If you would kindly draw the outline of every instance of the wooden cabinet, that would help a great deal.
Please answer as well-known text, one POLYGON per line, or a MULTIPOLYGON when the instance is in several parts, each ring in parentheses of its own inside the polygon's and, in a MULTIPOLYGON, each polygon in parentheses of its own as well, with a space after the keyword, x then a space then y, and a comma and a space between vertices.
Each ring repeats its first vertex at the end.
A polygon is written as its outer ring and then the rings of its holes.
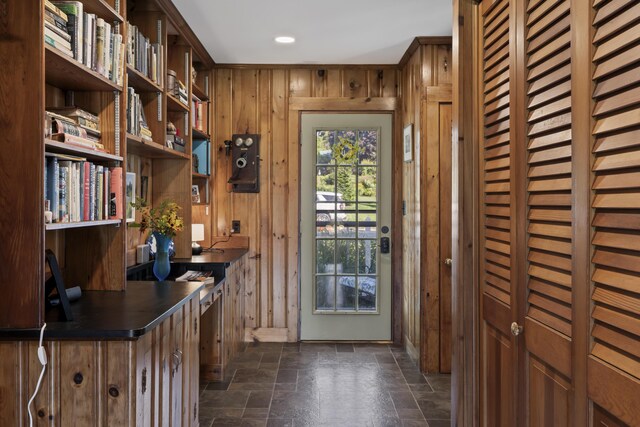
POLYGON ((200 335, 200 374, 202 379, 206 381, 225 381, 225 368, 228 363, 239 351, 244 341, 245 328, 244 317, 244 295, 246 276, 246 259, 248 255, 244 256, 226 268, 226 277, 219 290, 214 293, 213 297, 214 301, 209 309, 203 313, 201 324, 202 328, 200 335))
MULTIPOLYGON (((155 328, 137 340, 117 341, 45 341, 49 361, 41 390, 34 401, 35 425, 76 426, 198 426, 199 370, 198 355, 199 313, 200 307, 198 293, 155 328)), ((40 373, 40 366, 37 361, 37 341, 2 341, 0 345, 0 370, 3 376, 0 394, 9 398, 0 400, 0 415, 3 425, 28 425, 26 406, 40 373)))
POLYGON ((640 246, 638 240, 640 205, 639 160, 640 104, 636 95, 640 88, 638 56, 640 25, 637 20, 637 0, 484 0, 473 7, 477 17, 464 25, 475 27, 472 34, 466 27, 461 44, 472 45, 478 55, 474 65, 477 116, 464 115, 480 133, 465 137, 475 140, 479 181, 476 196, 479 203, 479 287, 480 419, 482 425, 637 425, 640 419, 640 332, 638 320, 640 313, 640 246))

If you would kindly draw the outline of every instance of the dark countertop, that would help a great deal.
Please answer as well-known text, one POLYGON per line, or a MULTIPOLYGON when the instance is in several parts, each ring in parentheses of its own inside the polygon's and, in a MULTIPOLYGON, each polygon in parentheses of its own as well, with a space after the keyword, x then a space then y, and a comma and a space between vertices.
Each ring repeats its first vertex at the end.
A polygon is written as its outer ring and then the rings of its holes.
POLYGON ((200 255, 195 255, 190 258, 176 258, 172 259, 172 263, 187 264, 229 264, 235 262, 248 252, 248 248, 225 248, 223 249, 204 252, 200 255))
MULTIPOLYGON (((47 312, 47 326, 45 330, 45 338, 54 339, 88 339, 92 340, 111 339, 135 339, 150 331, 176 311, 195 293, 197 298, 204 285, 199 283, 188 282, 127 282, 127 291, 84 291, 79 301, 71 303, 74 321, 68 322, 50 321, 49 319, 57 319, 57 308, 47 312)), ((39 329, 0 329, 0 339, 38 339, 39 329)))

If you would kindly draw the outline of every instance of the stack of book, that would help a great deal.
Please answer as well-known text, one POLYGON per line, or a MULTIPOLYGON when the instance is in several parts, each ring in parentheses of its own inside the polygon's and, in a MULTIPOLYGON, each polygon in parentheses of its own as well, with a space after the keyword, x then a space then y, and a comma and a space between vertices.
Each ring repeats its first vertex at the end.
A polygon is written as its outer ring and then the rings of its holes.
POLYGON ((152 134, 147 124, 143 106, 140 95, 135 92, 134 88, 129 87, 127 91, 127 132, 133 135, 138 136, 147 141, 152 141, 152 134))
POLYGON ((214 276, 212 271, 197 271, 189 270, 179 277, 174 280, 177 282, 197 282, 201 283, 205 285, 215 284, 214 276))
POLYGON ((75 1, 53 1, 45 0, 45 15, 53 18, 54 24, 58 22, 56 28, 62 29, 60 24, 66 23, 66 32, 69 37, 69 51, 67 49, 64 38, 51 30, 47 33, 47 21, 51 26, 51 21, 45 20, 45 42, 68 55, 70 51, 74 59, 102 75, 119 85, 123 85, 123 75, 125 48, 122 35, 117 33, 115 28, 108 22, 94 14, 83 12, 83 2, 75 1), (55 39, 55 35, 60 36, 61 40, 55 39))
POLYGON ((151 43, 149 38, 145 37, 136 26, 127 22, 127 62, 138 71, 160 86, 162 86, 162 77, 164 74, 162 66, 164 53, 163 45, 159 43, 151 43))
POLYGON ((193 96, 192 103, 192 127, 198 130, 203 131, 207 134, 207 127, 208 103, 201 101, 198 97, 193 96))
POLYGON ((99 118, 95 115, 76 107, 70 107, 56 108, 50 107, 45 112, 45 137, 54 140, 77 146, 101 151, 105 151, 104 147, 101 143, 100 123, 99 118))
POLYGON ((68 15, 61 10, 49 1, 45 1, 44 40, 46 44, 59 50, 68 56, 73 57, 73 53, 71 47, 71 36, 67 33, 68 21, 68 15))
POLYGON ((92 163, 83 158, 52 153, 45 153, 46 164, 45 171, 45 209, 52 212, 52 220, 59 223, 115 219, 122 219, 123 215, 122 193, 123 195, 122 167, 109 167, 92 163))
POLYGON ((175 86, 174 96, 176 96, 180 102, 184 104, 184 105, 188 105, 188 93, 186 87, 182 82, 178 80, 176 85, 175 86))

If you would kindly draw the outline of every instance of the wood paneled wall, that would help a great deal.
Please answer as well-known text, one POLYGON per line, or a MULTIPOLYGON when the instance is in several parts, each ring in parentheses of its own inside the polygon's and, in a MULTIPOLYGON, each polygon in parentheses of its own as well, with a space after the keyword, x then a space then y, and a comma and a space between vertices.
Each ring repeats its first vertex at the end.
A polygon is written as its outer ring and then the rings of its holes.
POLYGON ((245 323, 247 339, 293 341, 298 338, 298 298, 297 291, 299 240, 298 232, 299 212, 298 205, 299 147, 297 137, 297 121, 290 118, 290 100, 297 98, 330 98, 395 97, 400 94, 398 66, 337 66, 296 68, 281 66, 219 66, 214 72, 213 164, 211 234, 217 240, 229 235, 232 219, 241 221, 241 234, 250 237, 250 247, 246 264, 245 303, 245 323), (224 141, 231 138, 234 133, 257 133, 261 135, 260 156, 261 192, 256 194, 232 194, 227 183, 231 170, 230 158, 225 155, 224 141))
POLYGON ((420 207, 427 188, 425 184, 427 177, 427 165, 424 161, 426 152, 427 128, 426 102, 428 89, 436 87, 450 87, 452 79, 451 68, 451 44, 419 44, 414 52, 406 58, 401 71, 403 92, 402 97, 402 128, 413 123, 413 161, 402 163, 402 188, 405 211, 402 224, 403 236, 402 240, 403 260, 402 276, 403 290, 403 330, 405 346, 410 355, 415 359, 420 358, 421 337, 424 333, 421 323, 426 313, 421 304, 426 298, 426 290, 421 285, 421 277, 425 272, 423 268, 426 252, 421 246, 421 236, 425 229, 426 212, 420 207))

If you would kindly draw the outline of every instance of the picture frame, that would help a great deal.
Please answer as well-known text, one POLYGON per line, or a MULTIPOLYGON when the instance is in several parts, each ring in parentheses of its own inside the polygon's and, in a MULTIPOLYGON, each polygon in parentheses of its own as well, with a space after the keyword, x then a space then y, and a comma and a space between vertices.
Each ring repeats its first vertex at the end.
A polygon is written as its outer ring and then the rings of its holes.
POLYGON ((136 209, 130 204, 136 200, 135 199, 136 191, 135 193, 136 181, 136 174, 131 172, 127 172, 126 175, 125 200, 126 206, 125 205, 126 219, 127 223, 135 222, 135 215, 136 209))
POLYGON ((413 124, 411 123, 404 127, 403 134, 403 158, 404 162, 411 162, 413 159, 413 124))
POLYGON ((192 185, 192 203, 199 203, 201 202, 199 189, 198 185, 192 185))

